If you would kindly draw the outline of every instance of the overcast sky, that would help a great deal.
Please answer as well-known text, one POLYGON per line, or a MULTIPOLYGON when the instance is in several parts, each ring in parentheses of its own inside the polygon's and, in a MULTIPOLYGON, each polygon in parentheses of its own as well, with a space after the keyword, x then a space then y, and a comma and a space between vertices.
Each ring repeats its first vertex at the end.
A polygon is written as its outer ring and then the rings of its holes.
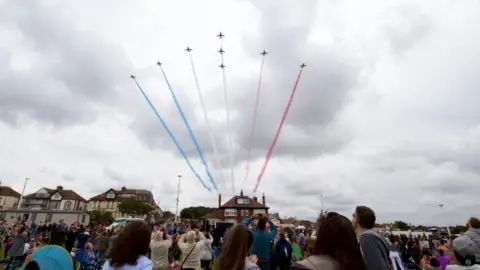
POLYGON ((185 149, 195 168, 208 185, 208 179, 155 61, 160 60, 221 189, 223 202, 233 195, 229 167, 226 119, 220 65, 218 31, 225 32, 224 41, 227 89, 230 104, 236 193, 242 189, 250 195, 281 117, 302 62, 307 64, 284 128, 258 191, 265 194, 270 211, 285 216, 313 219, 321 208, 320 194, 324 194, 325 208, 350 216, 357 204, 369 205, 376 210, 379 222, 403 220, 417 224, 464 224, 470 215, 480 216, 480 106, 480 5, 478 0, 452 1, 445 0, 353 1, 277 1, 218 0, 200 1, 60 1, 0 1, 0 180, 20 192, 25 177, 30 177, 26 192, 61 185, 88 198, 112 188, 122 187, 151 189, 162 208, 175 211, 176 175, 182 174, 180 208, 195 205, 216 206, 218 193, 207 192, 193 175, 129 76, 134 74, 185 149), (249 176, 245 180, 247 151, 261 57, 259 53, 266 48, 269 53, 265 60, 262 89, 249 176), (190 46, 214 135, 220 152, 221 169, 216 165, 185 46, 190 46), (442 215, 438 204, 444 204, 442 215))

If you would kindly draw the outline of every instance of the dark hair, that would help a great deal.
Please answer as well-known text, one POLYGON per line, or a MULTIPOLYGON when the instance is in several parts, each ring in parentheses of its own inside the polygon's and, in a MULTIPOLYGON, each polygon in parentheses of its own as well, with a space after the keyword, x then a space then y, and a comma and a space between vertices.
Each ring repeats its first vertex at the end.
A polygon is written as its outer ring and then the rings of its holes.
POLYGON ((469 224, 472 228, 479 229, 480 229, 480 219, 473 217, 472 216, 469 220, 469 224))
POLYGON ((437 259, 433 257, 430 259, 430 265, 433 267, 439 267, 441 266, 437 259))
POLYGON ((116 243, 112 250, 110 254, 110 265, 114 267, 120 267, 124 265, 135 265, 139 256, 143 255, 144 256, 148 253, 151 235, 149 225, 143 221, 135 221, 137 222, 128 223, 119 235, 117 239, 116 243))
POLYGON ((339 263, 341 269, 346 270, 364 270, 366 269, 355 232, 350 220, 344 216, 337 214, 325 218, 319 225, 315 247, 313 254, 316 255, 327 255, 329 256, 339 263))
POLYGON ((218 268, 216 265, 216 269, 243 270, 245 266, 245 259, 253 245, 253 234, 244 224, 239 224, 230 229, 228 237, 218 260, 218 268))
POLYGON ((374 227, 376 219, 375 212, 370 208, 366 206, 357 206, 355 212, 356 218, 358 223, 362 228, 367 229, 371 229, 374 227))
POLYGON ((265 230, 266 228, 266 220, 262 218, 263 219, 259 219, 257 223, 257 228, 260 230, 265 230))
POLYGON ((40 270, 40 267, 38 263, 34 260, 31 261, 26 265, 24 269, 27 270, 40 270))

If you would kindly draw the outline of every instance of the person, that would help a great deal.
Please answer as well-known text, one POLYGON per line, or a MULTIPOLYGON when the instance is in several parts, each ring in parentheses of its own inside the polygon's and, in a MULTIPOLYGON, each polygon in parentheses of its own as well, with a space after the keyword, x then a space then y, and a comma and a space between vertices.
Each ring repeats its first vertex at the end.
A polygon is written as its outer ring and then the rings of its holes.
POLYGON ((13 243, 7 254, 9 258, 5 267, 5 270, 16 269, 16 267, 22 264, 25 259, 25 246, 28 242, 27 232, 25 226, 21 226, 18 228, 18 232, 14 235, 13 239, 13 243))
POLYGON ((275 245, 275 249, 278 263, 278 268, 281 270, 289 270, 291 265, 292 255, 292 247, 291 243, 287 240, 284 232, 279 233, 279 239, 275 245))
POLYGON ((268 219, 268 217, 261 214, 254 214, 252 217, 245 220, 244 224, 247 228, 252 222, 252 221, 257 220, 257 229, 254 233, 254 240, 253 247, 251 252, 258 257, 257 266, 262 270, 268 270, 270 263, 270 256, 271 242, 277 234, 277 229, 273 222, 268 219), (270 232, 266 232, 266 228, 267 220, 270 228, 270 232))
POLYGON ((390 247, 390 252, 389 254, 393 267, 394 270, 400 269, 398 270, 404 270, 403 264, 399 254, 399 248, 398 241, 396 240, 394 235, 389 235, 390 247))
POLYGON ((477 248, 476 243, 469 237, 465 235, 460 236, 453 240, 453 253, 454 257, 458 264, 447 265, 446 270, 480 270, 480 265, 476 260, 476 256, 477 248))
POLYGON ((318 269, 327 270, 365 270, 367 269, 363 259, 358 241, 355 232, 349 219, 337 213, 331 212, 320 219, 317 224, 317 238, 315 242, 315 247, 312 255, 299 262, 292 264, 291 270, 314 270, 318 269))
POLYGON ((213 238, 210 232, 205 232, 204 237, 205 235, 206 240, 205 241, 205 246, 202 254, 201 261, 201 265, 202 269, 206 270, 210 270, 210 266, 212 262, 213 256, 213 252, 212 248, 213 238))
POLYGON ((442 270, 445 270, 447 265, 451 264, 450 263, 450 258, 449 256, 445 254, 445 250, 441 248, 437 248, 437 251, 438 255, 436 256, 437 260, 438 261, 440 265, 442 270))
POLYGON ((168 255, 169 254, 169 250, 172 244, 172 241, 168 235, 165 229, 161 229, 163 230, 156 231, 153 238, 150 243, 151 258, 153 265, 153 270, 168 270, 170 266, 168 255))
POLYGON ((480 263, 480 219, 473 217, 472 217, 468 220, 467 224, 468 230, 464 235, 468 237, 474 242, 476 247, 475 252, 476 259, 477 263, 480 263))
POLYGON ((218 260, 218 265, 214 265, 216 269, 246 270, 262 270, 256 263, 258 259, 255 255, 248 257, 249 253, 252 248, 254 244, 254 234, 243 224, 237 224, 230 229, 228 238, 223 245, 223 249, 218 260))
POLYGON ((136 221, 127 224, 122 230, 122 232, 118 237, 114 246, 110 253, 110 259, 105 262, 102 269, 105 270, 152 270, 152 263, 146 256, 148 253, 150 241, 150 229, 147 223, 143 221, 136 221))
POLYGON ((205 237, 197 229, 193 230, 187 229, 186 233, 182 235, 178 241, 178 245, 183 255, 183 260, 181 264, 181 269, 198 269, 201 265, 200 259, 205 245, 205 237))
POLYGON ((108 236, 106 231, 105 231, 103 232, 102 232, 100 237, 99 238, 99 245, 98 252, 97 256, 99 261, 103 261, 104 258, 108 249, 108 246, 110 238, 108 236))
POLYGON ((389 254, 390 248, 386 240, 376 232, 372 230, 376 220, 375 212, 370 208, 366 206, 357 206, 353 215, 353 224, 359 236, 359 241, 362 253, 367 269, 372 270, 388 270, 391 264, 389 254))

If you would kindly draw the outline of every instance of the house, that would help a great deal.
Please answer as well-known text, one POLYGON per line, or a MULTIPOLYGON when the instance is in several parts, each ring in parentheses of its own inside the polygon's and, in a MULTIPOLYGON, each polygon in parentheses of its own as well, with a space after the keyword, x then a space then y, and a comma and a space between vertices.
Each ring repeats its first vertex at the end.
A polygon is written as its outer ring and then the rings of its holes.
POLYGON ((253 198, 244 195, 242 190, 239 196, 235 196, 223 204, 221 194, 219 194, 218 201, 218 208, 213 212, 208 214, 203 217, 210 225, 214 225, 216 222, 221 221, 230 222, 235 224, 241 222, 254 214, 260 213, 264 214, 268 214, 269 207, 266 206, 265 201, 265 194, 262 195, 262 200, 260 203, 255 195, 253 198))
MULTIPOLYGON (((151 204, 155 208, 155 203, 153 195, 150 191, 142 189, 128 189, 125 187, 120 188, 122 189, 116 190, 112 188, 104 192, 89 199, 87 209, 90 211, 96 210, 103 211, 107 211, 111 212, 114 218, 119 218, 124 216, 118 209, 118 205, 124 200, 129 199, 133 199, 147 203, 151 204)), ((155 210, 161 212, 161 209, 159 207, 155 210)))
POLYGON ((16 209, 18 206, 19 201, 21 196, 20 193, 16 192, 16 191, 9 187, 4 186, 0 186, 0 209, 16 209))
POLYGON ((20 219, 26 221, 27 223, 37 223, 37 224, 58 222, 61 218, 69 225, 77 222, 86 225, 89 223, 89 216, 86 212, 87 201, 74 191, 65 189, 59 185, 56 189, 42 188, 36 192, 25 196, 21 200, 19 209, 3 209, 1 212, 2 217, 11 222, 14 222, 20 219))

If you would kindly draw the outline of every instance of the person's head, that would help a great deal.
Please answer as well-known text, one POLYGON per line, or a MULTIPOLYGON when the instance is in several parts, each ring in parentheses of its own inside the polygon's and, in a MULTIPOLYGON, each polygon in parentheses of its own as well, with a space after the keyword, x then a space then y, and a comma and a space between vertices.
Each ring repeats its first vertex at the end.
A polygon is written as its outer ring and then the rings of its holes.
POLYGON ((282 240, 286 240, 286 236, 284 232, 281 232, 279 235, 279 239, 282 240))
POLYGON ((391 244, 395 244, 396 242, 395 236, 393 235, 389 235, 389 240, 391 244))
POLYGON ((319 223, 317 237, 315 247, 313 253, 315 255, 328 255, 338 262, 341 269, 348 270, 362 270, 366 269, 355 232, 349 219, 344 216, 334 213, 319 223))
POLYGON ((185 241, 190 244, 195 243, 196 239, 196 232, 193 230, 189 231, 185 234, 185 241))
POLYGON ((211 237, 210 233, 207 231, 206 232, 205 230, 204 235, 206 239, 210 239, 211 237))
POLYGON ((432 257, 431 256, 429 264, 433 267, 439 267, 441 266, 437 259, 438 258, 432 257))
POLYGON ((136 262, 139 256, 145 256, 148 252, 150 242, 151 234, 148 224, 142 221, 138 221, 130 223, 126 225, 118 236, 116 243, 112 250, 110 254, 110 264, 114 267, 120 267, 124 265, 134 265, 136 262))
POLYGON ((462 265, 469 266, 474 265, 476 262, 477 264, 475 255, 476 251, 476 246, 475 242, 467 236, 460 236, 453 240, 453 249, 456 260, 462 265))
POLYGON ((361 227, 359 228, 366 229, 371 229, 374 227, 376 219, 375 212, 370 208, 366 206, 357 206, 353 215, 353 221, 352 221, 355 227, 356 228, 361 227))
POLYGON ((40 270, 40 267, 38 263, 34 260, 30 260, 28 263, 27 261, 24 269, 27 270, 40 270))
POLYGON ((245 259, 253 245, 253 234, 246 226, 242 224, 238 224, 230 229, 228 237, 220 255, 218 263, 218 269, 222 269, 243 270, 245 266, 245 259))
POLYGON ((471 217, 468 221, 467 223, 467 227, 470 229, 480 229, 480 219, 479 219, 475 217, 471 217))
POLYGON ((261 215, 260 214, 257 222, 257 229, 263 231, 267 230, 266 229, 266 224, 267 222, 265 218, 261 215))

